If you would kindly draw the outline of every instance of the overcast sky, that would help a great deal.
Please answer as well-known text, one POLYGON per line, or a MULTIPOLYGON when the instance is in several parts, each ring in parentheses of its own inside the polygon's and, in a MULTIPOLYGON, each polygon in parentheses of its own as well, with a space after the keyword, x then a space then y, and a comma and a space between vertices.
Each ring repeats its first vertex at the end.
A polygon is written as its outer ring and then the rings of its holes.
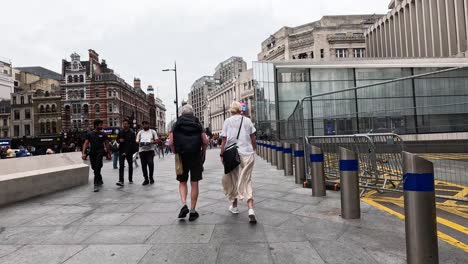
POLYGON ((179 83, 179 100, 186 98, 192 83, 202 75, 212 75, 217 64, 231 56, 242 56, 250 67, 261 47, 261 42, 283 26, 296 26, 318 20, 325 15, 363 14, 386 13, 389 0, 225 0, 82 0, 78 1, 60 0, 17 0, 3 2, 0 20, 0 56, 11 60, 14 66, 42 66, 60 73, 61 69, 61 59, 69 59, 71 53, 78 52, 84 61, 88 59, 88 49, 93 48, 107 64, 129 83, 133 85, 133 77, 141 78, 144 89, 150 84, 156 87, 156 93, 166 103, 168 120, 176 112, 172 102, 175 98, 173 73, 161 72, 162 68, 173 67, 174 60, 177 60, 179 83))

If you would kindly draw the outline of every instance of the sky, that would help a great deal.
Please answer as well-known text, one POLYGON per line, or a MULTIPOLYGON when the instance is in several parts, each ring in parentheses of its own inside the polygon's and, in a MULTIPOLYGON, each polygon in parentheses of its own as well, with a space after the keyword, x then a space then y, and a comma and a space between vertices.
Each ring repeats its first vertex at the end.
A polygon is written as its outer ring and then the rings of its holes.
POLYGON ((325 15, 370 14, 386 14, 389 0, 226 0, 82 0, 78 1, 64 0, 16 0, 3 2, 0 20, 0 58, 5 58, 11 61, 14 67, 29 66, 41 66, 60 73, 62 59, 70 60, 70 54, 76 52, 82 56, 82 60, 88 60, 88 49, 94 49, 114 71, 132 85, 134 77, 141 78, 143 89, 152 84, 156 93, 165 103, 167 110, 166 114, 168 121, 175 116, 175 107, 173 102, 175 97, 173 72, 161 72, 165 68, 171 68, 177 60, 179 96, 179 102, 186 98, 194 81, 203 75, 212 75, 217 64, 232 56, 242 56, 250 68, 261 49, 261 42, 284 26, 297 26, 318 20, 325 15))

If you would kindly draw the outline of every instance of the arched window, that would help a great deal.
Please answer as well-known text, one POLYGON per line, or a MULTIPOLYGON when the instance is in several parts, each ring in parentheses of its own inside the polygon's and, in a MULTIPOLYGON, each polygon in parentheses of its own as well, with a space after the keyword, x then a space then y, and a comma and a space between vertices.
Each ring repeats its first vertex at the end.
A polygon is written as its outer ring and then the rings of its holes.
POLYGON ((84 98, 84 92, 82 89, 80 92, 80 97, 83 98, 84 98))
POLYGON ((57 122, 56 121, 52 121, 52 133, 55 133, 53 134, 57 133, 57 122))
POLYGON ((78 75, 74 75, 73 78, 74 78, 74 82, 78 82, 78 75))
POLYGON ((70 105, 66 105, 65 108, 65 112, 70 112, 70 108, 71 110, 70 105))
POLYGON ((46 111, 46 112, 50 112, 50 105, 46 105, 46 109, 45 107, 46 111))
POLYGON ((20 99, 20 103, 23 104, 24 104, 24 96, 21 96, 20 99))
POLYGON ((111 113, 113 112, 113 105, 111 102, 108 107, 109 107, 109 111, 108 109, 109 113, 111 113))
POLYGON ((54 104, 52 104, 51 109, 52 112, 56 112, 56 105, 54 104))
POLYGON ((85 76, 81 75, 80 75, 79 79, 80 77, 80 82, 84 82, 84 77, 85 76))
POLYGON ((72 83, 73 82, 73 78, 70 74, 68 77, 68 83, 72 83))
POLYGON ((45 112, 44 105, 40 105, 40 113, 44 113, 45 112))
POLYGON ((49 134, 51 133, 51 125, 50 120, 47 120, 46 123, 46 133, 49 134))
POLYGON ((95 112, 98 113, 100 112, 100 106, 101 105, 97 104, 95 106, 95 112))
POLYGON ((40 130, 41 134, 45 134, 46 132, 45 123, 46 122, 42 121, 40 123, 40 130))
POLYGON ((84 104, 83 107, 83 112, 84 114, 88 114, 89 110, 89 108, 87 104, 84 104))

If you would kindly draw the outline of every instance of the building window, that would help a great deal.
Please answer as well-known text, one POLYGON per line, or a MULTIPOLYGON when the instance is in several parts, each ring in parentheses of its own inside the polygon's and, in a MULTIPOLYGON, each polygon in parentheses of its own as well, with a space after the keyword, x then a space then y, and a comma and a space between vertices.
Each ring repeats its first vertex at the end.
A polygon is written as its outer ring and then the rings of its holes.
POLYGON ((56 121, 52 121, 52 133, 55 133, 53 134, 57 133, 57 122, 56 121))
POLYGON ((24 104, 24 96, 21 96, 20 99, 20 103, 23 104, 24 104))
POLYGON ((54 104, 52 104, 51 110, 52 112, 56 112, 56 105, 54 104))
POLYGON ((47 113, 51 112, 50 111, 50 105, 46 105, 46 109, 45 107, 47 113))
POLYGON ((3 119, 3 125, 4 127, 8 126, 8 120, 7 119, 3 119))
POLYGON ((298 55, 298 58, 301 59, 307 59, 308 57, 307 53, 302 53, 298 55))
POLYGON ((30 136, 31 135, 30 130, 30 125, 28 124, 29 125, 24 125, 25 136, 30 136))
POLYGON ((95 106, 95 112, 98 113, 100 112, 100 106, 101 105, 97 104, 95 106))
POLYGON ((9 132, 5 131, 3 133, 3 138, 8 138, 8 133, 9 132))
POLYGON ((84 81, 84 77, 85 76, 81 75, 80 75, 79 79, 80 77, 80 82, 83 83, 84 81))
POLYGON ((14 96, 12 97, 13 103, 13 104, 17 104, 17 101, 16 96, 14 96))
MULTIPOLYGON (((32 96, 30 95, 28 95, 28 102, 26 103, 31 104, 32 102, 32 96)), ((45 93, 48 94, 48 92, 45 93)))
POLYGON ((74 75, 73 78, 75 83, 79 82, 78 81, 78 75, 74 75))
POLYGON ((109 105, 109 113, 112 113, 113 111, 113 105, 111 102, 109 105))
POLYGON ((108 92, 108 97, 112 97, 112 91, 110 89, 108 92))
POLYGON ((19 137, 19 133, 20 135, 19 131, 20 129, 19 125, 15 125, 14 128, 14 137, 19 137))
POLYGON ((75 129, 79 128, 77 126, 77 120, 73 120, 73 128, 75 129))
POLYGON ((46 133, 49 134, 51 133, 51 125, 50 120, 47 120, 46 123, 46 133))
POLYGON ((312 51, 310 55, 313 60, 314 57, 314 52, 312 51))
POLYGON ((320 57, 323 58, 324 58, 324 49, 320 49, 320 57))
POLYGON ((84 92, 82 89, 80 92, 80 97, 83 98, 84 98, 84 92))
POLYGON ((83 110, 84 114, 88 114, 89 110, 89 108, 87 104, 83 105, 83 110))
POLYGON ((30 109, 26 109, 25 112, 25 119, 31 119, 31 113, 30 109))
POLYGON ((46 123, 42 122, 40 124, 40 132, 41 134, 45 134, 46 133, 45 124, 46 123))
POLYGON ((20 111, 18 110, 14 110, 14 120, 19 120, 20 118, 20 111))
POLYGON ((354 50, 354 57, 358 58, 362 58, 365 57, 365 48, 357 48, 355 49, 354 50))
POLYGON ((45 112, 44 105, 41 105, 40 108, 39 112, 40 110, 40 113, 44 113, 45 112))
POLYGON ((99 97, 99 91, 97 88, 95 92, 95 97, 99 97))
POLYGON ((68 81, 66 82, 71 83, 73 82, 73 78, 70 74, 68 77, 68 81))
POLYGON ((73 113, 75 114, 77 114, 81 113, 81 105, 79 104, 74 104, 72 105, 73 109, 73 113))
POLYGON ((336 49, 336 58, 344 58, 348 57, 347 54, 347 49, 336 49))

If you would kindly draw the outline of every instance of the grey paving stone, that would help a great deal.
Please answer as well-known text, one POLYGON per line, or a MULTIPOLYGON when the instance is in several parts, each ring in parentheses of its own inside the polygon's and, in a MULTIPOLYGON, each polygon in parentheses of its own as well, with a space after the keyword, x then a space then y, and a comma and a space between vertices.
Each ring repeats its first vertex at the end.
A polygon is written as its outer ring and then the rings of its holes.
MULTIPOLYGON (((403 256, 397 255, 390 251, 374 248, 375 249, 365 248, 366 252, 371 256, 380 264, 403 264, 407 263, 406 258, 407 257, 403 256)), ((441 262, 444 263, 446 262, 441 262)))
POLYGON ((265 184, 261 186, 257 189, 266 190, 275 191, 279 191, 284 192, 289 191, 295 188, 296 187, 290 184, 286 185, 269 184, 265 184))
POLYGON ((133 215, 133 213, 94 213, 80 220, 73 223, 73 225, 118 225, 133 215))
POLYGON ((213 245, 209 244, 178 244, 175 246, 172 244, 158 244, 153 246, 151 249, 139 263, 140 264, 215 264, 217 259, 218 251, 217 247, 213 245))
POLYGON ((254 194, 253 192, 254 197, 275 198, 281 197, 286 195, 288 193, 277 191, 265 190, 257 189, 259 190, 254 190, 254 194))
POLYGON ((0 245, 0 258, 7 255, 12 253, 21 248, 23 246, 21 245, 0 245))
POLYGON ((264 208, 259 207, 255 209, 255 214, 258 222, 264 225, 274 226, 278 226, 282 224, 286 221, 291 217, 291 215, 285 212, 283 212, 275 211, 264 208))
POLYGON ((303 194, 289 193, 288 194, 278 198, 275 199, 279 200, 288 201, 298 203, 306 204, 310 205, 314 205, 318 204, 324 200, 326 198, 318 197, 314 197, 310 194, 306 195, 303 194))
POLYGON ((142 244, 157 230, 158 226, 113 226, 109 227, 105 227, 101 230, 91 236, 82 243, 89 244, 142 244))
POLYGON ((142 203, 127 203, 123 204, 101 204, 92 212, 97 213, 128 213, 133 212, 133 210, 142 205, 140 204, 142 203))
POLYGON ((0 226, 6 227, 13 226, 18 226, 31 221, 40 217, 44 215, 41 214, 36 214, 38 215, 30 214, 17 214, 1 215, 0 213, 0 226))
POLYGON ((218 200, 225 199, 225 195, 224 192, 220 191, 216 191, 210 190, 206 192, 200 194, 200 199, 208 198, 211 199, 218 200))
POLYGON ((83 215, 81 214, 49 214, 24 224, 24 226, 61 226, 68 225, 74 222, 83 217, 83 215))
POLYGON ((39 244, 45 239, 47 235, 55 229, 54 227, 8 227, 6 228, 0 228, 1 232, 0 233, 0 244, 5 245, 10 245, 31 244, 39 244))
POLYGON ((214 225, 188 225, 180 224, 176 225, 162 226, 148 239, 146 243, 150 244, 171 243, 208 243, 210 240, 214 229, 214 225))
POLYGON ((151 247, 151 245, 90 245, 84 249, 65 262, 65 264, 81 264, 88 263, 111 264, 123 263, 128 264, 137 264, 149 250, 151 247))
POLYGON ((267 240, 269 243, 282 242, 302 242, 307 241, 308 243, 308 239, 306 235, 303 230, 304 229, 298 228, 283 228, 268 226, 264 226, 264 230, 266 235, 267 240))
POLYGON ((224 242, 231 243, 237 243, 260 242, 267 242, 266 237, 263 225, 259 224, 255 225, 251 225, 246 223, 247 224, 238 224, 220 225, 216 225, 211 239, 211 243, 220 244, 224 242))
POLYGON ((173 213, 177 212, 180 208, 180 203, 178 202, 157 202, 153 203, 143 204, 135 209, 134 212, 146 213, 150 212, 163 213, 173 213))
POLYGON ((195 221, 187 221, 188 218, 184 219, 179 219, 174 222, 179 224, 194 225, 198 225, 203 224, 203 225, 226 224, 234 224, 247 223, 245 222, 249 220, 248 219, 239 215, 227 214, 223 215, 210 212, 206 212, 202 210, 199 211, 200 217, 195 221))
POLYGON ((284 201, 273 199, 268 199, 256 204, 258 205, 255 206, 275 211, 286 212, 292 212, 304 206, 305 205, 293 202, 284 201))
POLYGON ((350 226, 338 240, 347 243, 351 243, 362 247, 371 248, 384 248, 388 251, 393 252, 406 252, 405 239, 405 234, 403 233, 379 230, 379 231, 372 229, 350 226))
POLYGON ((134 213, 131 217, 127 219, 119 225, 121 225, 148 226, 152 226, 169 225, 175 222, 177 218, 178 215, 175 213, 134 213))
POLYGON ((320 256, 326 263, 335 264, 340 264, 344 263, 349 264, 373 264, 378 263, 375 259, 371 257, 363 248, 358 245, 355 245, 351 243, 346 243, 338 241, 330 240, 320 240, 318 241, 311 241, 312 246, 313 246, 320 256))
POLYGON ((264 243, 238 243, 236 244, 224 243, 221 247, 220 251, 218 256, 217 263, 228 264, 249 264, 253 263, 258 264, 268 264, 273 263, 270 252, 268 244, 264 243))
POLYGON ((305 264, 326 264, 314 248, 311 245, 308 241, 304 242, 297 242, 275 243, 269 243, 272 257, 275 263, 305 264))
POLYGON ((82 214, 90 212, 97 207, 92 205, 86 204, 78 204, 76 205, 62 205, 49 212, 49 214, 82 214))
POLYGON ((103 226, 67 226, 63 227, 58 227, 50 232, 45 236, 45 240, 44 240, 39 244, 52 245, 65 245, 69 244, 71 245, 76 244, 80 244, 89 237, 103 228, 103 226))
POLYGON ((323 240, 336 240, 343 235, 345 231, 349 229, 349 225, 343 223, 339 223, 331 221, 328 221, 320 219, 302 218, 303 226, 302 230, 307 237, 310 241, 323 240))
POLYGON ((1 264, 19 264, 17 263, 26 264, 58 264, 62 263, 69 258, 84 248, 84 246, 76 245, 27 245, 16 251, 0 259, 1 264))
POLYGON ((33 202, 31 199, 30 201, 17 203, 7 206, 9 207, 0 208, 0 216, 2 216, 12 214, 44 214, 52 211, 55 210, 61 206, 57 205, 44 205, 39 203, 33 202))

